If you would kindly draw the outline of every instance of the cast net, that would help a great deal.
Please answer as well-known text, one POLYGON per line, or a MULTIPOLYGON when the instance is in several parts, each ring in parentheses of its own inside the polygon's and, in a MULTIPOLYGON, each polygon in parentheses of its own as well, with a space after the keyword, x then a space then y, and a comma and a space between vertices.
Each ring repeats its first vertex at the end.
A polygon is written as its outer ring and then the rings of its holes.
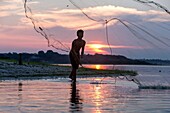
POLYGON ((87 35, 85 37, 88 42, 94 42, 101 43, 109 46, 105 46, 105 51, 109 49, 112 55, 112 49, 121 47, 130 48, 140 48, 142 49, 156 47, 162 48, 163 47, 169 47, 170 45, 167 41, 170 40, 167 34, 169 30, 169 24, 164 25, 165 21, 169 21, 169 12, 167 8, 158 3, 152 1, 146 0, 103 0, 64 0, 60 1, 50 0, 25 0, 24 6, 25 10, 25 14, 27 18, 31 21, 36 32, 43 36, 47 41, 48 45, 59 50, 69 52, 70 42, 73 38, 76 30, 81 29, 85 30, 87 35), (147 17, 141 15, 151 15, 151 17, 147 17), (163 32, 160 34, 156 33, 160 30, 163 32), (159 18, 163 18, 163 21, 159 18), (156 29, 153 28, 156 26, 156 29), (151 24, 153 25, 151 28, 151 24))
MULTIPOLYGON (((48 46, 54 48, 58 51, 67 53, 70 51, 71 41, 76 38, 75 34, 76 30, 81 29, 85 30, 85 39, 87 43, 86 53, 91 53, 90 47, 92 49, 94 44, 100 44, 103 49, 99 50, 100 47, 97 48, 95 52, 99 52, 103 54, 121 54, 129 56, 131 55, 136 56, 135 52, 131 51, 132 50, 136 51, 141 50, 147 53, 150 51, 157 53, 158 51, 167 50, 170 46, 170 31, 169 33, 170 27, 170 13, 167 7, 162 5, 159 1, 141 0, 25 0, 24 3, 25 12, 25 16, 29 19, 32 24, 34 29, 38 33, 47 40, 48 46)), ((164 54, 168 54, 167 52, 164 54)))

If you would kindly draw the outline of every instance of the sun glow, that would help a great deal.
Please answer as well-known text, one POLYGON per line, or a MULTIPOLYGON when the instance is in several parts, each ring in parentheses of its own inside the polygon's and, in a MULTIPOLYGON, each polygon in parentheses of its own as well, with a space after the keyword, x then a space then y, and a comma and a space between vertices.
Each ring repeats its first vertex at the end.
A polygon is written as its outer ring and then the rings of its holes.
POLYGON ((96 69, 101 69, 101 65, 96 65, 96 69))
POLYGON ((111 48, 112 49, 141 49, 144 47, 138 46, 133 46, 119 45, 112 45, 108 46, 110 45, 100 44, 87 44, 87 46, 86 50, 92 53, 107 54, 110 52, 106 51, 111 48))
POLYGON ((99 44, 91 44, 92 49, 93 48, 95 48, 99 49, 103 47, 103 45, 99 44))
POLYGON ((107 52, 101 49, 106 48, 107 48, 106 45, 98 44, 89 44, 87 45, 93 52, 98 53, 105 53, 107 52))

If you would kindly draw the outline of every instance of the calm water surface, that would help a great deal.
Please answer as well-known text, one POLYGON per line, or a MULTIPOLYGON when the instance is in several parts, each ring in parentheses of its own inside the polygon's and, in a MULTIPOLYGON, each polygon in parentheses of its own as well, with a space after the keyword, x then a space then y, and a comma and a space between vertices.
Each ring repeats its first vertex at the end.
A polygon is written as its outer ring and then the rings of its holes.
POLYGON ((48 113, 46 112, 53 113, 66 113, 70 112, 91 113, 149 113, 165 113, 170 113, 170 90, 139 90, 135 84, 126 81, 118 80, 116 86, 113 82, 112 78, 109 78, 104 81, 108 84, 90 84, 91 81, 97 78, 79 79, 76 84, 69 82, 69 80, 65 78, 61 79, 49 80, 20 81, 2 81, 0 84, 0 112, 5 113, 48 113))
MULTIPOLYGON (((118 80, 114 85, 114 78, 106 78, 103 82, 103 84, 89 84, 93 81, 99 81, 103 78, 78 78, 76 84, 72 83, 66 78, 59 78, 57 79, 37 80, 29 81, 31 80, 26 81, 20 80, 22 81, 0 81, 0 113, 76 113, 135 113, 170 113, 170 90, 164 90, 142 89, 138 89, 137 85, 131 82, 124 80, 118 80)), ((156 72, 160 70, 157 66, 158 70, 154 68, 150 71, 146 68, 142 67, 142 70, 148 70, 147 72, 140 71, 144 73, 144 76, 149 75, 157 75, 155 74, 161 75, 162 73, 166 73, 167 77, 169 71, 166 67, 161 69, 161 72, 156 72), (152 71, 155 70, 155 73, 152 71)))

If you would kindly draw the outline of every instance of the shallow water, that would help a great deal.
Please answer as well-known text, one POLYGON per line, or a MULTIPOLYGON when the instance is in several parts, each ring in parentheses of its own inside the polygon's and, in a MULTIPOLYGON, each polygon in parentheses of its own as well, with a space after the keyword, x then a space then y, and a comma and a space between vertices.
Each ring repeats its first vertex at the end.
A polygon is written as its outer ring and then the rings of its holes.
POLYGON ((136 84, 126 81, 122 80, 118 80, 116 84, 114 84, 114 78, 106 78, 103 84, 89 84, 93 81, 100 81, 101 78, 88 78, 78 79, 76 84, 72 83, 66 78, 61 78, 57 79, 50 80, 16 81, 0 81, 0 112, 7 113, 48 113, 46 112, 55 113, 66 113, 70 112, 87 113, 170 113, 170 90, 139 90, 136 84))
POLYGON ((137 71, 138 75, 139 76, 135 77, 140 83, 140 88, 147 88, 147 89, 149 88, 156 89, 154 88, 159 89, 170 89, 170 66, 166 66, 150 65, 85 65, 85 67, 99 69, 106 69, 113 70, 117 69, 122 70, 130 70, 137 71))

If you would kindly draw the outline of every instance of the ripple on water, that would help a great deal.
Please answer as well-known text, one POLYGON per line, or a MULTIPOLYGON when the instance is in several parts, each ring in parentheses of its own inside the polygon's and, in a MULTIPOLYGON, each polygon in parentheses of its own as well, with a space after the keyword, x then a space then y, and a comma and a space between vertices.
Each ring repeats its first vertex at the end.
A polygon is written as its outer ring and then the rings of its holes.
POLYGON ((94 80, 100 80, 100 78, 97 79, 93 78, 84 78, 78 79, 78 83, 70 83, 68 78, 63 79, 59 78, 61 79, 47 80, 20 81, 4 81, 0 82, 0 112, 7 113, 13 112, 17 113, 22 112, 49 112, 53 113, 60 112, 86 112, 90 113, 113 112, 124 112, 128 113, 143 112, 148 112, 152 113, 159 112, 170 112, 170 90, 160 90, 142 89, 138 89, 136 85, 132 83, 122 80, 117 81, 116 86, 114 83, 114 79, 110 78, 107 78, 103 81, 108 84, 89 84, 94 80))

